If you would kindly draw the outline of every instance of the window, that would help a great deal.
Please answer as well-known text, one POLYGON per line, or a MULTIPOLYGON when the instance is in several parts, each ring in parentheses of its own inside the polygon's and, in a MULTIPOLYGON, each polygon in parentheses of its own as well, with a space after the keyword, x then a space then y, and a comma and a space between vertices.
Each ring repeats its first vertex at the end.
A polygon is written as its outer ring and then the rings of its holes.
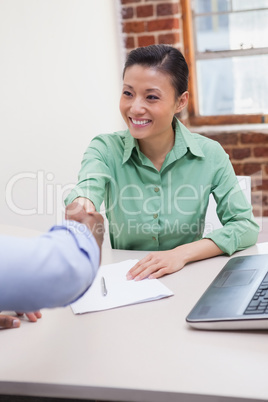
POLYGON ((257 123, 268 122, 268 0, 181 0, 183 20, 185 54, 190 70, 190 80, 189 84, 190 94, 189 112, 191 124, 257 123))

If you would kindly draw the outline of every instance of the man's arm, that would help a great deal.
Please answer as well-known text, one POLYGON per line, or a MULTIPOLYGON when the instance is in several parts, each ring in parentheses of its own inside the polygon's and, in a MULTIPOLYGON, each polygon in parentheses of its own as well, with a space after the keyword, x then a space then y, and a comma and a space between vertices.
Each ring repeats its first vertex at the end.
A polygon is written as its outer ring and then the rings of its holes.
POLYGON ((49 232, 36 238, 16 238, 4 236, 0 239, 0 252, 1 256, 0 269, 0 310, 10 310, 27 312, 41 309, 39 308, 64 306, 71 303, 82 295, 92 283, 97 271, 100 261, 101 248, 104 229, 102 216, 96 212, 88 214, 80 206, 81 212, 75 210, 77 222, 71 221, 74 205, 66 209, 66 220, 63 225, 56 226, 49 232))

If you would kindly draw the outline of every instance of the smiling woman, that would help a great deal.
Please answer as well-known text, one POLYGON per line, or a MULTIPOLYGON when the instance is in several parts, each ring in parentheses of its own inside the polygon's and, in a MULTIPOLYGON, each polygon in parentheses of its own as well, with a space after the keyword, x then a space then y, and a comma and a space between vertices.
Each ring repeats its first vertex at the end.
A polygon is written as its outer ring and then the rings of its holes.
POLYGON ((177 97, 169 75, 161 72, 161 70, 141 65, 134 64, 125 70, 124 77, 123 91, 120 102, 120 110, 132 136, 139 141, 139 146, 142 153, 148 157, 159 171, 164 161, 167 154, 172 148, 174 144, 174 131, 171 123, 175 114, 180 112, 187 103, 188 95, 187 91, 177 97))
POLYGON ((78 183, 66 199, 67 204, 77 200, 87 211, 100 209, 100 205, 105 201, 106 214, 109 221, 109 231, 112 248, 124 249, 151 250, 149 254, 131 269, 128 275, 129 279, 157 278, 181 269, 189 262, 211 257, 225 253, 230 254, 255 244, 259 229, 252 215, 252 208, 248 203, 238 183, 228 156, 218 143, 200 135, 192 133, 174 116, 186 106, 188 99, 188 67, 182 54, 175 48, 165 45, 153 45, 143 48, 138 48, 129 53, 123 73, 123 86, 120 104, 120 111, 128 127, 125 131, 101 135, 94 138, 85 153, 79 177, 78 183), (217 212, 223 227, 203 236, 205 215, 211 192, 217 203, 217 212))

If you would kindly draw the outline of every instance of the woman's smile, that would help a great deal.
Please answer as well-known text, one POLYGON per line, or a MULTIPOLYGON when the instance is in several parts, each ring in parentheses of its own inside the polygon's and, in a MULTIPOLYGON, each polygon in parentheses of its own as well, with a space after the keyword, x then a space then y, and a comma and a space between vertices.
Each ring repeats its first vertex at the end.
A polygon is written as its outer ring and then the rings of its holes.
POLYGON ((129 117, 129 119, 131 122, 133 126, 140 128, 147 127, 152 121, 153 120, 145 119, 137 119, 129 117))

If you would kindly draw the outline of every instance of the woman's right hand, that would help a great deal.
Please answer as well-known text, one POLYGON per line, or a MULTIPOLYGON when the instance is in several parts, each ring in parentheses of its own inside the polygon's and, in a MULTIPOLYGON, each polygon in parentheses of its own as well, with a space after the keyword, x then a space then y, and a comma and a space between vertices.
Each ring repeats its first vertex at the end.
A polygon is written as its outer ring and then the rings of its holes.
POLYGON ((81 223, 87 226, 95 238, 98 245, 101 248, 103 241, 105 229, 104 226, 104 220, 102 215, 96 211, 94 206, 92 202, 85 198, 80 197, 83 200, 89 201, 90 204, 85 204, 81 201, 80 203, 78 202, 79 198, 76 199, 66 207, 65 216, 66 220, 73 220, 81 223), (91 210, 87 211, 86 208, 91 207, 91 210), (92 205, 94 209, 90 206, 92 205))
POLYGON ((82 206, 84 210, 88 213, 91 212, 95 212, 96 210, 95 206, 94 205, 88 198, 82 197, 77 197, 73 202, 77 203, 82 206))

